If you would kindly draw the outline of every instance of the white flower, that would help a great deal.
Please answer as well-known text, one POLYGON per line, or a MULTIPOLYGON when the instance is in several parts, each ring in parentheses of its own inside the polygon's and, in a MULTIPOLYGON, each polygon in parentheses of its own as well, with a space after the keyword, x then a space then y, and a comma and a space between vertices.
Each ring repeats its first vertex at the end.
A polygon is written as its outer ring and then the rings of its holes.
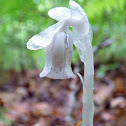
POLYGON ((27 46, 28 49, 35 50, 45 48, 45 66, 43 70, 40 74, 40 77, 42 77, 46 76, 54 79, 58 79, 75 78, 75 76, 72 71, 71 66, 71 59, 73 47, 73 43, 74 44, 78 51, 80 55, 81 60, 84 62, 84 47, 87 42, 88 37, 90 33, 90 28, 88 20, 86 15, 83 9, 75 2, 71 0, 69 2, 70 8, 60 7, 54 8, 49 11, 48 14, 50 17, 58 21, 60 21, 59 22, 49 27, 45 30, 38 34, 34 36, 28 41, 27 46), (85 38, 85 43, 82 43, 81 38, 82 40, 82 35, 84 40, 85 38), (69 30, 69 26, 70 28, 72 25, 73 31, 69 30))
POLYGON ((83 86, 83 107, 82 122, 81 126, 93 126, 94 105, 93 104, 93 93, 94 85, 93 87, 94 79, 94 68, 93 55, 93 51, 91 43, 92 39, 92 34, 89 22, 87 17, 84 11, 77 3, 72 0, 69 1, 70 8, 60 7, 54 8, 49 11, 49 16, 54 19, 58 21, 58 23, 56 23, 37 35, 34 36, 28 41, 27 46, 28 49, 35 50, 45 48, 45 66, 43 70, 40 74, 40 78, 45 76, 56 79, 59 79, 74 78, 75 76, 72 71, 71 66, 71 59, 73 47, 73 43, 75 46, 80 56, 81 60, 84 64, 84 81, 83 78, 79 73, 77 74, 80 78, 82 82, 83 86), (68 28, 72 26, 72 31, 68 28))
POLYGON ((71 59, 73 47, 73 43, 71 42, 70 41, 70 40, 65 32, 57 32, 54 36, 51 43, 45 48, 45 66, 43 70, 40 74, 40 77, 44 77, 45 76, 55 79, 62 79, 71 78, 75 78, 75 76, 72 71, 71 68, 71 59))

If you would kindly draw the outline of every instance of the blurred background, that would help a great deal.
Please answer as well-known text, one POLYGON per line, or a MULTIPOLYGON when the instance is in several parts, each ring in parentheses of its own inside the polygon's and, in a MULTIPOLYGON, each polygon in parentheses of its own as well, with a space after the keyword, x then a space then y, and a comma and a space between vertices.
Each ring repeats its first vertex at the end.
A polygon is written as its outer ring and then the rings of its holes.
MULTIPOLYGON (((26 48, 26 43, 33 35, 37 34, 56 22, 47 15, 50 8, 57 7, 69 7, 68 0, 10 0, 12 1, 1 0, 0 3, 0 70, 0 126, 77 126, 81 123, 82 101, 81 102, 82 94, 82 88, 81 83, 78 77, 76 79, 60 80, 53 80, 46 78, 41 79, 38 75, 42 70, 44 66, 45 55, 43 50, 31 51, 26 48)), ((95 111, 94 126, 126 126, 126 55, 126 0, 74 0, 83 7, 86 13, 93 30, 93 40, 92 44, 94 49, 95 75, 95 84, 94 95, 95 111)), ((83 75, 83 65, 80 60, 78 53, 74 47, 72 58, 72 68, 79 71, 83 75)))

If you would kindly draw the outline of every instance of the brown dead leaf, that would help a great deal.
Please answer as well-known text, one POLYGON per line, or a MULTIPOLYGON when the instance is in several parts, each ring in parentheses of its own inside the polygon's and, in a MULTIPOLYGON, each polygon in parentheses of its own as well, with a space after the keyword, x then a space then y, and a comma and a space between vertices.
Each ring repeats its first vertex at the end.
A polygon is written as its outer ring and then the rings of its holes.
POLYGON ((105 103, 106 101, 107 99, 108 101, 108 97, 109 99, 112 94, 112 90, 114 90, 109 86, 102 86, 104 87, 100 88, 94 96, 94 101, 97 105, 101 105, 105 103))
POLYGON ((120 108, 125 108, 126 106, 126 101, 124 97, 119 97, 112 99, 110 103, 111 108, 119 107, 120 108))
POLYGON ((50 105, 46 102, 40 102, 36 103, 33 103, 31 107, 33 109, 31 110, 33 115, 36 116, 47 116, 51 115, 52 111, 52 109, 50 105))
POLYGON ((21 97, 23 97, 27 96, 28 93, 26 88, 22 87, 18 87, 15 92, 15 93, 21 97))
POLYGON ((115 87, 114 92, 122 92, 123 91, 122 82, 121 78, 116 78, 115 81, 115 87))
POLYGON ((75 125, 76 126, 80 126, 80 125, 82 122, 82 120, 80 120, 76 122, 75 125))
POLYGON ((15 121, 20 122, 27 122, 29 119, 28 115, 29 113, 29 107, 28 103, 20 103, 16 102, 18 103, 12 103, 8 105, 8 115, 12 121, 13 119, 14 123, 15 121))
POLYGON ((41 118, 40 120, 37 120, 39 121, 35 124, 31 126, 51 126, 49 124, 49 120, 45 118, 41 118))
POLYGON ((20 99, 20 95, 16 94, 13 92, 1 92, 0 94, 1 98, 6 102, 4 103, 9 103, 13 101, 19 100, 20 99))
POLYGON ((115 120, 115 116, 108 112, 102 112, 101 115, 101 119, 105 121, 115 120))
POLYGON ((5 103, 4 102, 1 97, 0 100, 0 107, 3 107, 5 103))
POLYGON ((54 106, 56 107, 53 107, 52 111, 52 115, 55 116, 64 117, 66 112, 64 107, 54 106))

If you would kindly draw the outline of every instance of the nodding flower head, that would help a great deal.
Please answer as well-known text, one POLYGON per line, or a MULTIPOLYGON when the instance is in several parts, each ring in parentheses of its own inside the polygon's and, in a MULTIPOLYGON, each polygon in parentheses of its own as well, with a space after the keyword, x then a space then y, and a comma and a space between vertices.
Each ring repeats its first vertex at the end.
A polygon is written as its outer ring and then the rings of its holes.
POLYGON ((50 45, 48 45, 45 49, 45 65, 44 70, 40 73, 40 77, 42 77, 46 76, 50 78, 57 79, 63 79, 70 78, 74 78, 75 76, 72 71, 71 68, 71 59, 73 47, 73 45, 69 40, 68 35, 64 32, 57 32, 54 36, 50 45))
POLYGON ((77 49, 77 50, 80 55, 81 60, 84 62, 84 53, 83 55, 84 50, 84 46, 87 41, 87 36, 90 36, 91 31, 87 17, 84 11, 77 3, 72 0, 69 1, 70 8, 60 7, 54 8, 49 11, 48 14, 50 17, 58 21, 57 23, 49 27, 43 31, 38 34, 34 36, 29 40, 27 44, 27 48, 31 50, 35 50, 45 48, 45 66, 43 70, 40 74, 40 77, 45 77, 45 76, 50 78, 57 79, 75 78, 75 76, 71 68, 71 60, 73 48, 73 43, 77 49), (69 27, 73 26, 73 31, 69 30, 69 27), (82 38, 83 36, 83 41, 85 41, 85 43, 82 43, 82 38))

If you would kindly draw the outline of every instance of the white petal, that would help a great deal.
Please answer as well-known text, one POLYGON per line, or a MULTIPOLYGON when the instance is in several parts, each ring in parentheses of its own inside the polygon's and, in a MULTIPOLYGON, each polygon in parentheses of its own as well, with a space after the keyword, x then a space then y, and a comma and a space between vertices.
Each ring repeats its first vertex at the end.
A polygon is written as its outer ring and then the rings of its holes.
POLYGON ((81 61, 84 62, 85 59, 84 58, 85 49, 87 45, 91 45, 92 39, 92 34, 89 34, 85 36, 82 37, 84 38, 80 38, 79 35, 78 35, 73 32, 69 30, 67 31, 67 35, 68 33, 73 42, 80 56, 81 61))
POLYGON ((43 31, 38 34, 34 36, 30 39, 29 40, 27 44, 27 48, 31 50, 34 50, 41 49, 48 46, 51 42, 53 37, 55 34, 55 33, 59 31, 59 30, 63 25, 63 23, 61 22, 59 22, 49 27, 43 31))
POLYGON ((42 49, 45 45, 47 43, 41 43, 43 42, 43 38, 38 34, 36 35, 35 35, 30 39, 29 40, 27 44, 27 48, 31 50, 33 50, 42 49))
POLYGON ((82 43, 78 36, 74 33, 72 31, 68 30, 67 33, 67 35, 68 33, 71 40, 72 40, 80 56, 82 62, 84 62, 84 43, 82 43))
POLYGON ((90 24, 89 26, 89 32, 88 36, 89 34, 90 43, 92 43, 93 37, 93 32, 90 24))
POLYGON ((70 77, 71 78, 75 78, 76 77, 73 72, 71 66, 71 62, 73 47, 73 42, 71 38, 71 36, 70 38, 68 33, 67 35, 67 39, 66 43, 67 41, 66 46, 65 52, 66 56, 66 65, 65 70, 70 77))
POLYGON ((48 45, 45 49, 45 65, 43 70, 40 74, 39 76, 42 78, 43 77, 48 75, 52 68, 52 57, 53 47, 52 49, 54 42, 54 36, 51 43, 51 44, 48 45))
POLYGON ((48 15, 52 18, 58 21, 63 20, 67 18, 77 17, 75 18, 79 17, 83 16, 79 13, 75 11, 65 7, 55 7, 57 8, 53 8, 49 10, 48 15))
POLYGON ((73 31, 77 34, 81 36, 85 36, 89 34, 89 22, 87 18, 88 17, 83 17, 77 22, 75 23, 77 24, 73 26, 73 31))
POLYGON ((70 8, 76 11, 77 11, 85 16, 86 16, 86 15, 83 8, 77 3, 75 1, 71 0, 69 0, 69 4, 70 8))
POLYGON ((48 15, 52 18, 58 21, 63 20, 65 18, 67 18, 71 16, 70 9, 69 9, 65 7, 55 7, 57 8, 53 8, 49 10, 48 15))
POLYGON ((64 51, 65 53, 65 46, 66 34, 63 32, 59 32, 55 34, 54 41, 52 48, 53 49, 52 54, 52 67, 50 72, 47 76, 47 77, 55 79, 64 79, 68 78, 67 75, 66 70, 65 72, 66 58, 64 51))

